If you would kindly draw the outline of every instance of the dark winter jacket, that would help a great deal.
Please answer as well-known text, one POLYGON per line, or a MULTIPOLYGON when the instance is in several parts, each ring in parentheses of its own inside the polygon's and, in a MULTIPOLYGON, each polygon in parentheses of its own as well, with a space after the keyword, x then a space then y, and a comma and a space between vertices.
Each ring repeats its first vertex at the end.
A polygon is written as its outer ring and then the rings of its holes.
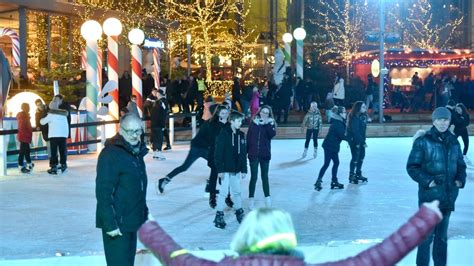
POLYGON ((364 145, 366 142, 367 117, 367 115, 365 114, 357 114, 352 118, 348 127, 347 132, 347 138, 348 142, 352 145, 364 145))
POLYGON ((32 139, 32 134, 33 130, 31 125, 29 112, 27 113, 23 111, 21 111, 16 116, 18 124, 18 131, 17 138, 19 142, 26 143, 31 143, 32 139))
POLYGON ((217 265, 236 266, 266 266, 270 265, 275 266, 302 266, 306 265, 333 266, 368 265, 381 266, 390 265, 394 265, 419 244, 421 243, 441 219, 434 211, 424 206, 422 206, 404 225, 382 242, 369 248, 353 257, 338 261, 318 264, 313 264, 305 263, 302 258, 289 255, 273 255, 257 253, 250 255, 244 255, 237 257, 225 256, 221 261, 217 262, 197 257, 185 250, 170 237, 160 226, 157 222, 151 221, 143 224, 138 233, 139 239, 164 265, 173 266, 213 266, 217 265))
POLYGON ((406 168, 411 178, 418 183, 419 190, 418 193, 419 204, 436 200, 440 201, 439 209, 446 210, 454 210, 455 206, 455 202, 458 195, 459 189, 455 184, 456 180, 461 182, 463 188, 466 181, 466 165, 460 147, 459 143, 454 135, 448 131, 445 132, 446 136, 444 140, 441 137, 442 134, 437 131, 434 126, 428 131, 419 131, 415 137, 414 143, 408 159, 406 168), (437 185, 434 187, 428 187, 433 180, 437 185))
POLYGON ((210 143, 210 133, 211 135, 210 121, 209 121, 202 123, 199 129, 199 130, 195 136, 191 141, 191 147, 196 147, 205 149, 209 149, 210 143))
POLYGON ((323 142, 322 147, 330 151, 339 152, 340 148, 340 143, 344 140, 346 140, 345 131, 346 133, 346 125, 342 118, 338 115, 334 115, 331 119, 330 122, 330 127, 326 136, 323 142))
POLYGON ((208 135, 209 143, 209 147, 208 166, 210 167, 214 167, 215 142, 222 129, 226 127, 229 127, 229 123, 222 123, 217 120, 212 122, 212 118, 209 124, 209 131, 208 135))
POLYGON ((247 161, 246 154, 247 152, 245 135, 242 131, 238 130, 234 134, 230 126, 227 126, 222 129, 220 133, 216 139, 214 155, 214 160, 216 169, 218 173, 247 173, 247 161))
POLYGON ((139 151, 135 152, 120 134, 118 134, 106 141, 105 147, 100 153, 97 166, 96 187, 97 208, 96 211, 96 227, 101 228, 107 232, 112 231, 118 228, 123 232, 136 232, 141 225, 145 222, 148 214, 148 209, 146 203, 147 178, 146 169, 143 157, 147 154, 148 150, 144 144, 141 144, 139 151))
POLYGON ((256 117, 249 126, 247 133, 247 147, 248 157, 250 161, 254 161, 258 159, 263 160, 271 160, 271 140, 276 134, 275 127, 273 119, 270 120, 269 123, 265 124, 261 121, 260 117, 256 117))
POLYGON ((458 112, 453 112, 452 117, 452 123, 454 126, 454 133, 459 135, 462 131, 466 130, 470 122, 470 118, 469 114, 464 112, 462 114, 456 113, 458 112))
POLYGON ((156 100, 154 104, 152 106, 150 113, 150 117, 151 127, 154 128, 164 128, 166 125, 166 120, 168 113, 168 109, 166 103, 163 98, 159 100, 156 100))
POLYGON ((41 130, 42 134, 43 140, 48 141, 48 124, 44 125, 41 125, 40 122, 41 118, 43 118, 47 116, 49 109, 46 105, 44 110, 37 109, 35 115, 35 126, 41 130))

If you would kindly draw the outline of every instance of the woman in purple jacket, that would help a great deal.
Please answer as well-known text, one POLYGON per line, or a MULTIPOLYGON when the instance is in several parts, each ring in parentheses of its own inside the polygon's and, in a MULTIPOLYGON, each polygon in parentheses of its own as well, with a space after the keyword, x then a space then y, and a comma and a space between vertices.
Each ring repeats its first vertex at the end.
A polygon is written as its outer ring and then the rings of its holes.
POLYGON ((276 135, 275 126, 275 121, 274 121, 271 107, 264 105, 257 112, 249 126, 247 134, 247 148, 251 174, 249 186, 249 208, 254 209, 254 197, 257 179, 258 177, 258 166, 260 165, 264 196, 265 196, 265 204, 267 207, 271 207, 271 201, 268 177, 269 165, 271 157, 271 139, 276 135))
POLYGON ((395 232, 381 242, 354 256, 342 260, 317 264, 305 263, 303 254, 296 250, 297 241, 292 219, 288 213, 279 209, 265 208, 257 209, 247 214, 242 222, 231 243, 231 249, 240 255, 238 256, 226 256, 218 262, 196 257, 178 244, 154 221, 148 221, 141 226, 138 233, 140 241, 160 260, 163 265, 174 266, 214 266, 218 265, 235 266, 262 266, 266 265, 283 266, 303 266, 307 265, 344 266, 362 265, 367 266, 383 266, 394 265, 398 262, 423 241, 441 219, 442 215, 438 207, 439 201, 424 203, 412 217, 395 232))

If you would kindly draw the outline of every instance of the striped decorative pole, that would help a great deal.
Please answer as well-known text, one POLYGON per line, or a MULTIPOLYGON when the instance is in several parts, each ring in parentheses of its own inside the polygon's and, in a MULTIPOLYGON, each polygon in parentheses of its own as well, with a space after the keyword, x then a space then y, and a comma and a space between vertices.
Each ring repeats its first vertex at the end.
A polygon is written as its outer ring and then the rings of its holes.
POLYGON ((99 47, 97 50, 97 91, 99 92, 101 91, 103 78, 102 76, 103 60, 103 56, 102 51, 99 47))
POLYGON ((296 40, 296 48, 297 52, 296 61, 296 75, 302 79, 303 79, 303 63, 304 65, 303 58, 303 47, 304 41, 303 41, 306 36, 306 31, 302 28, 300 27, 295 29, 293 33, 294 37, 296 40))
POLYGON ((141 118, 143 113, 142 88, 142 78, 141 74, 142 62, 142 52, 140 46, 143 42, 145 37, 143 31, 139 29, 132 29, 128 35, 129 40, 132 44, 131 48, 132 62, 132 95, 135 95, 137 98, 137 102, 138 111, 141 118))
MULTIPOLYGON (((108 54, 107 58, 108 68, 108 81, 114 80, 118 85, 119 80, 118 71, 119 71, 118 58, 118 37, 121 33, 122 29, 122 24, 118 19, 114 18, 109 18, 103 22, 103 28, 105 33, 108 37, 108 54)), ((110 102, 108 106, 109 114, 114 121, 119 119, 119 87, 109 93, 112 97, 112 102, 110 102)))
POLYGON ((286 67, 291 66, 291 43, 293 39, 293 35, 292 37, 291 33, 286 33, 281 37, 283 38, 284 46, 285 64, 286 67))
MULTIPOLYGON (((97 78, 98 77, 97 72, 98 71, 97 66, 97 52, 98 48, 97 45, 97 40, 102 36, 102 30, 101 26, 98 22, 93 20, 89 20, 84 23, 81 27, 81 34, 86 41, 86 52, 87 56, 86 75, 87 82, 86 83, 86 96, 87 100, 86 104, 87 114, 87 122, 95 122, 97 119, 97 97, 98 93, 97 78)), ((97 137, 97 130, 96 126, 91 126, 87 128, 88 136, 88 140, 95 140, 97 137)), ((96 151, 96 144, 90 144, 88 147, 90 151, 96 151)))
POLYGON ((159 89, 160 87, 159 75, 160 71, 160 52, 158 48, 154 48, 153 51, 153 70, 154 74, 155 88, 159 89))
POLYGON ((82 70, 86 70, 87 68, 87 54, 86 49, 83 49, 81 53, 81 68, 82 70))
POLYGON ((11 37, 10 38, 12 42, 12 66, 15 67, 19 67, 20 65, 20 43, 18 34, 13 30, 9 28, 0 28, 0 37, 5 36, 11 37))

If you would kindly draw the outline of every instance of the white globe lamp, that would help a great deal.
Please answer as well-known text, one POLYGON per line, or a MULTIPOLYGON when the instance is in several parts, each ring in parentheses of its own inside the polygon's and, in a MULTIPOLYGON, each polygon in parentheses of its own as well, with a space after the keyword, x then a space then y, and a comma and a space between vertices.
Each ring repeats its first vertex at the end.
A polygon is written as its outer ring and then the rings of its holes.
POLYGON ((118 36, 121 34, 122 30, 122 25, 120 21, 117 19, 112 17, 107 19, 106 19, 103 24, 103 28, 104 32, 107 36, 118 36))
POLYGON ((303 28, 299 27, 300 28, 296 28, 293 32, 293 35, 296 40, 304 40, 304 39, 306 36, 306 32, 303 28))
POLYGON ((285 33, 285 35, 284 33, 282 37, 283 41, 283 42, 287 43, 291 43, 293 39, 293 37, 291 33, 285 33))
POLYGON ((144 32, 140 29, 134 28, 136 29, 132 29, 128 34, 128 38, 131 43, 135 45, 139 45, 143 43, 145 37, 144 32))
POLYGON ((88 41, 96 41, 100 39, 102 34, 102 28, 100 24, 96 21, 94 20, 89 20, 85 22, 84 22, 81 27, 81 34, 84 39, 88 41))

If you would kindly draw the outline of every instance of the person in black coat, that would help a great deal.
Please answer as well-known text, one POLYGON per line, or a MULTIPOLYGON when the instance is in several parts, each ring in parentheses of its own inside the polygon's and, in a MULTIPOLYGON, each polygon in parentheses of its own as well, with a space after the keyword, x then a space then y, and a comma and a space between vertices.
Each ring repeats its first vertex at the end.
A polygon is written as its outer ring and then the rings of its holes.
POLYGON ((146 168, 143 158, 148 152, 145 143, 140 141, 140 136, 143 132, 141 120, 133 114, 125 114, 120 120, 120 129, 118 134, 106 141, 105 147, 100 153, 97 165, 96 190, 97 207, 96 212, 96 227, 101 228, 107 265, 134 265, 137 242, 137 232, 140 226, 148 219, 148 208, 146 202, 147 180, 146 168))
POLYGON ((323 142, 322 146, 324 150, 324 163, 320 170, 316 183, 314 184, 315 190, 320 191, 322 188, 322 179, 332 159, 333 162, 331 189, 343 189, 344 185, 338 182, 337 174, 339 163, 339 158, 338 154, 340 150, 340 145, 343 140, 347 140, 345 135, 346 131, 346 126, 345 122, 347 114, 345 108, 341 106, 334 106, 331 111, 332 115, 330 121, 330 127, 328 132, 323 142))
POLYGON ((124 71, 120 79, 119 80, 119 108, 121 109, 126 106, 129 101, 132 94, 132 80, 130 75, 128 71, 124 71))
POLYGON ((46 144, 48 151, 48 155, 49 153, 49 149, 48 128, 48 124, 44 125, 41 125, 40 122, 41 118, 43 118, 47 116, 49 109, 40 99, 35 100, 35 104, 37 108, 35 115, 35 125, 37 130, 41 130, 43 140, 47 143, 46 144))
POLYGON ((222 229, 226 226, 224 219, 224 214, 225 200, 230 190, 234 204, 235 214, 238 222, 241 223, 244 216, 244 211, 242 207, 240 178, 245 178, 247 171, 247 152, 245 134, 240 129, 245 116, 237 111, 232 111, 229 117, 230 126, 222 129, 216 140, 214 156, 215 165, 221 183, 219 195, 217 202, 217 210, 214 222, 215 226, 222 229))
POLYGON ((162 151, 163 142, 164 130, 166 126, 166 120, 168 113, 168 108, 166 103, 164 100, 164 94, 162 90, 157 91, 156 95, 157 99, 151 109, 150 115, 151 129, 151 134, 153 153, 153 159, 163 160, 167 159, 163 156, 162 151))
POLYGON ((348 118, 347 136, 347 140, 349 144, 351 152, 352 157, 350 163, 350 169, 349 182, 357 185, 359 181, 363 182, 367 182, 367 178, 363 176, 361 170, 363 162, 365 155, 365 148, 367 147, 366 140, 366 133, 368 117, 367 114, 367 108, 366 104, 362 101, 358 101, 354 103, 354 104, 348 118))
POLYGON ((293 97, 291 76, 285 75, 285 76, 282 82, 281 87, 277 92, 276 96, 277 100, 275 103, 276 113, 276 117, 277 123, 280 123, 281 119, 282 112, 283 110, 283 123, 287 123, 289 110, 290 109, 291 97, 293 97))
POLYGON ((450 125, 451 115, 450 111, 444 107, 440 107, 435 109, 432 115, 433 127, 427 132, 421 130, 415 135, 412 149, 408 158, 406 168, 409 175, 414 181, 418 183, 418 203, 420 206, 424 203, 436 200, 440 201, 439 207, 443 216, 442 220, 424 242, 418 246, 416 265, 429 265, 430 261, 430 247, 434 238, 433 255, 434 265, 446 265, 447 259, 447 247, 448 241, 447 236, 450 214, 455 208, 455 203, 460 188, 463 188, 466 182, 466 167, 460 147, 455 135, 448 130, 450 125))
POLYGON ((469 146, 469 139, 467 127, 469 125, 470 121, 470 117, 466 107, 461 103, 456 104, 456 105, 452 114, 452 124, 454 125, 454 129, 453 131, 456 137, 457 137, 461 136, 464 145, 463 152, 464 158, 467 164, 471 162, 467 159, 467 154, 469 146))

